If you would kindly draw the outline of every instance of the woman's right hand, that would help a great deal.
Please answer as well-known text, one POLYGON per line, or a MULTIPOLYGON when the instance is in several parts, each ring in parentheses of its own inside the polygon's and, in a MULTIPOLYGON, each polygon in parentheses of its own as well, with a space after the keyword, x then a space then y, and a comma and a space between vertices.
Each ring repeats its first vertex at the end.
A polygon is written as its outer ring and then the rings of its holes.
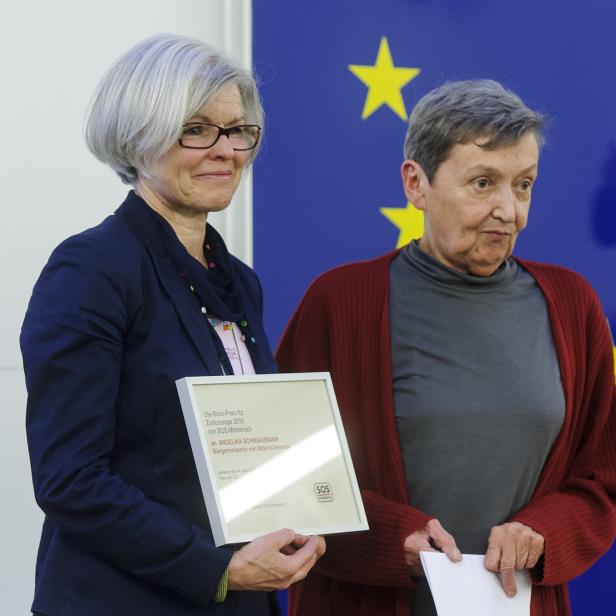
POLYGON ((449 559, 453 562, 458 562, 462 560, 462 555, 456 544, 455 539, 442 526, 438 520, 434 518, 428 521, 424 528, 414 532, 406 538, 403 545, 406 561, 410 568, 411 576, 425 576, 422 566, 419 551, 440 551, 446 554, 449 559))
POLYGON ((320 536, 304 537, 289 529, 283 529, 259 537, 244 546, 234 554, 228 566, 229 571, 228 590, 261 590, 266 591, 286 589, 294 583, 303 579, 325 551, 325 539, 320 536))

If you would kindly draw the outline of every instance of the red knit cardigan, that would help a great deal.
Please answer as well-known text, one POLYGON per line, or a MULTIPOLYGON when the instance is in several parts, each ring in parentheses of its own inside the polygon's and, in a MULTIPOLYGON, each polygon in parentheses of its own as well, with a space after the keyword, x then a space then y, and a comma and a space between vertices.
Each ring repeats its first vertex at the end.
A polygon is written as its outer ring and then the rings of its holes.
MULTIPOLYGON (((396 431, 393 404, 388 309, 389 265, 396 251, 374 260, 347 265, 323 274, 310 287, 283 334, 276 356, 282 371, 327 371, 331 372, 371 531, 327 537, 327 552, 304 582, 292 587, 289 598, 290 614, 300 616, 409 616, 412 587, 402 548, 403 540, 433 517, 409 506, 401 453, 396 431)), ((566 403, 565 421, 545 464, 531 501, 511 518, 540 532, 545 537, 545 552, 541 567, 533 571, 532 616, 565 616, 570 613, 566 582, 586 571, 610 546, 616 534, 616 420, 612 343, 607 322, 594 291, 582 277, 564 268, 519 261, 538 283, 545 296, 559 363, 566 403)))

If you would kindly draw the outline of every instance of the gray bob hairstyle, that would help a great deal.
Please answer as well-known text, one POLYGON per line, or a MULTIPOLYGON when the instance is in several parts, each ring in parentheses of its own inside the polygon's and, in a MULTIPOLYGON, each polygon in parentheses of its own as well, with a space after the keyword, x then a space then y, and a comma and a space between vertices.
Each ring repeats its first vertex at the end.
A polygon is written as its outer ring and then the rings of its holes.
POLYGON ((457 143, 466 144, 480 137, 489 140, 480 146, 487 149, 496 149, 513 143, 530 130, 535 136, 540 147, 543 143, 545 118, 539 113, 528 108, 518 96, 493 80, 482 79, 447 83, 431 91, 421 98, 410 115, 404 146, 404 156, 419 163, 431 183, 439 166, 446 158, 451 148, 457 143))
MULTIPOLYGON (((217 94, 225 85, 236 84, 239 90, 247 123, 263 126, 263 112, 255 81, 249 73, 201 41, 173 34, 160 34, 145 39, 116 60, 103 77, 93 97, 86 123, 85 136, 87 146, 97 158, 111 167, 125 183, 135 185, 139 173, 147 176, 152 172, 158 159, 165 154, 180 137, 182 126, 217 94)), ((250 152, 250 162, 255 158, 258 147, 250 152)))

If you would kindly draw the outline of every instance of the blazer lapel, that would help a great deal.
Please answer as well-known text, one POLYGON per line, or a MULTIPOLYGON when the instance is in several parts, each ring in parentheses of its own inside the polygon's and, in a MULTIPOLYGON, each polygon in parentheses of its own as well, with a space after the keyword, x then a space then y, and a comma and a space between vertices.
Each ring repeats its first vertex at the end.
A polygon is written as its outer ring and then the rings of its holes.
POLYGON ((115 214, 127 222, 135 234, 142 242, 149 255, 162 287, 172 302, 188 336, 205 364, 208 375, 221 375, 223 372, 203 314, 200 313, 194 299, 187 290, 186 283, 182 280, 167 251, 160 235, 161 231, 148 211, 143 208, 149 208, 132 190, 115 214))

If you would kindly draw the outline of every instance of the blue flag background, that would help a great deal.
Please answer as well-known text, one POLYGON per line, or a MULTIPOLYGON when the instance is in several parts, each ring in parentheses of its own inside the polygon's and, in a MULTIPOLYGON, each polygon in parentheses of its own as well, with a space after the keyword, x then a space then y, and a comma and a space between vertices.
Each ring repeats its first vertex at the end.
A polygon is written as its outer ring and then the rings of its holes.
MULTIPOLYGON (((552 118, 533 196, 529 225, 517 241, 516 256, 568 266, 585 276, 598 292, 612 327, 616 332, 616 289, 614 282, 616 254, 616 5, 608 0, 573 1, 499 0, 363 0, 311 1, 253 0, 253 58, 267 112, 264 147, 254 167, 254 260, 265 289, 267 334, 274 345, 310 281, 323 271, 344 262, 377 256, 421 233, 421 218, 405 200, 399 171, 407 117, 420 96, 449 79, 494 78, 518 93, 527 104, 552 118)), ((604 616, 616 614, 616 551, 615 547, 586 574, 571 584, 574 616, 604 616)))

